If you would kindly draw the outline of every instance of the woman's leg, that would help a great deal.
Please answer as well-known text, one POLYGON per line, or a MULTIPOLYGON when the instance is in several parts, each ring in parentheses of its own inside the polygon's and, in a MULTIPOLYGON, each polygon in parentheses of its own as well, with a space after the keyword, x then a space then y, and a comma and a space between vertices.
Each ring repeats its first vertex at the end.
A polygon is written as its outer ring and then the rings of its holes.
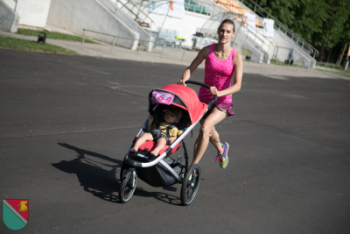
POLYGON ((215 146, 218 150, 219 152, 220 146, 219 147, 217 143, 219 139, 218 134, 214 128, 214 132, 212 131, 214 126, 220 122, 226 117, 226 113, 225 113, 221 111, 216 108, 213 108, 212 112, 210 113, 204 121, 201 121, 202 126, 201 126, 198 138, 197 138, 194 149, 194 156, 192 164, 198 164, 200 160, 205 152, 209 143, 210 133, 212 133, 213 140, 215 140, 215 146))
POLYGON ((216 127, 213 127, 210 133, 209 141, 213 144, 216 149, 217 149, 219 155, 222 152, 223 148, 222 143, 221 143, 219 135, 215 128, 216 127))
POLYGON ((137 139, 134 145, 130 150, 132 152, 137 152, 139 147, 143 144, 148 140, 152 141, 153 139, 153 137, 151 133, 144 133, 141 137, 137 139))

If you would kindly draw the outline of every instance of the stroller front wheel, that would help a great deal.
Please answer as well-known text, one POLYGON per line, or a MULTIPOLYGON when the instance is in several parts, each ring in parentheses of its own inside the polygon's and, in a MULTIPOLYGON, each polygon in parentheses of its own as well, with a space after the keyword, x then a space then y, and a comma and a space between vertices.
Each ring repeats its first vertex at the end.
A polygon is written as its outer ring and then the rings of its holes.
POLYGON ((198 191, 200 183, 201 177, 201 167, 197 164, 195 164, 190 167, 185 175, 184 179, 182 183, 181 192, 181 199, 182 205, 186 206, 190 205, 193 201, 198 191))
POLYGON ((119 192, 119 200, 121 203, 125 203, 129 201, 133 195, 136 189, 137 181, 136 171, 125 170, 121 179, 121 186, 119 192))

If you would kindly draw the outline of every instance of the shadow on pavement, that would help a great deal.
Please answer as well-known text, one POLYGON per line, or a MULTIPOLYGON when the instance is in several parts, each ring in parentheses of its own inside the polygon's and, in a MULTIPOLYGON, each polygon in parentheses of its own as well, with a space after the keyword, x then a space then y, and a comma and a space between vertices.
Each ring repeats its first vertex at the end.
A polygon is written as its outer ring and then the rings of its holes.
MULTIPOLYGON (((77 175, 81 186, 83 186, 84 190, 104 200, 111 202, 119 202, 118 194, 120 186, 120 180, 118 179, 122 162, 121 160, 114 159, 104 155, 95 152, 89 151, 64 143, 57 143, 61 146, 73 150, 78 153, 77 158, 70 161, 63 160, 58 163, 52 163, 52 166, 64 172, 77 175)), ((159 192, 148 192, 139 187, 138 187, 133 195, 147 197, 153 197, 163 202, 176 205, 180 205, 181 203, 179 198, 172 195, 159 192)), ((172 191, 177 189, 173 187, 163 188, 172 191)))

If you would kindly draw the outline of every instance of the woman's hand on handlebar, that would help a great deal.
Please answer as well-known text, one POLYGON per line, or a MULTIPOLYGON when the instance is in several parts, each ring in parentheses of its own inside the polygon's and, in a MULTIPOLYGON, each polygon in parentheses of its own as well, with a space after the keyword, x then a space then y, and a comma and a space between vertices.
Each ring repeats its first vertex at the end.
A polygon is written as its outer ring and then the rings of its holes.
POLYGON ((178 84, 180 85, 187 86, 185 82, 186 82, 183 78, 179 80, 178 84))
POLYGON ((219 97, 219 92, 215 86, 212 86, 212 88, 211 86, 209 90, 212 95, 215 96, 219 97))
POLYGON ((189 80, 191 76, 191 72, 190 68, 187 68, 183 74, 181 78, 178 83, 180 85, 187 86, 186 84, 186 80, 187 81, 189 80))

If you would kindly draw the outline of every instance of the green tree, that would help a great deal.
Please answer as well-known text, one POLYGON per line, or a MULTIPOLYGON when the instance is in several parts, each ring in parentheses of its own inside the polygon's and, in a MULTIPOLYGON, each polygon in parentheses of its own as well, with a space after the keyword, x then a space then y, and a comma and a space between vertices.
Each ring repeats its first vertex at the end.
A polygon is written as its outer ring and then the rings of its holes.
POLYGON ((299 1, 297 0, 273 0, 275 1, 267 0, 256 0, 258 1, 254 1, 270 14, 274 17, 276 18, 282 23, 287 26, 291 25, 292 23, 295 19, 293 7, 299 1))
POLYGON ((344 39, 345 39, 348 32, 344 32, 344 27, 349 19, 350 4, 345 0, 327 0, 328 9, 329 13, 327 19, 323 22, 322 27, 322 32, 316 32, 313 43, 315 46, 320 47, 319 61, 323 61, 325 57, 325 50, 333 47, 344 39))
POLYGON ((315 47, 320 49, 320 53, 318 58, 321 62, 325 57, 326 50, 335 47, 340 47, 350 40, 350 5, 349 0, 270 0, 256 0, 255 2, 286 26, 310 43, 315 47))
POLYGON ((322 33, 322 28, 323 22, 327 20, 328 16, 327 5, 324 0, 302 0, 298 2, 293 6, 293 13, 295 16, 295 20, 289 25, 288 25, 291 29, 305 40, 312 43, 312 35, 315 33, 322 33))
MULTIPOLYGON (((343 50, 346 55, 349 47, 347 47, 345 51, 344 50, 344 46, 348 43, 350 42, 350 16, 349 14, 348 19, 344 25, 343 33, 341 33, 340 41, 339 42, 335 47, 337 52, 338 52, 336 59, 336 63, 339 65, 342 61, 343 50)), ((347 45, 349 46, 349 44, 347 45)))

